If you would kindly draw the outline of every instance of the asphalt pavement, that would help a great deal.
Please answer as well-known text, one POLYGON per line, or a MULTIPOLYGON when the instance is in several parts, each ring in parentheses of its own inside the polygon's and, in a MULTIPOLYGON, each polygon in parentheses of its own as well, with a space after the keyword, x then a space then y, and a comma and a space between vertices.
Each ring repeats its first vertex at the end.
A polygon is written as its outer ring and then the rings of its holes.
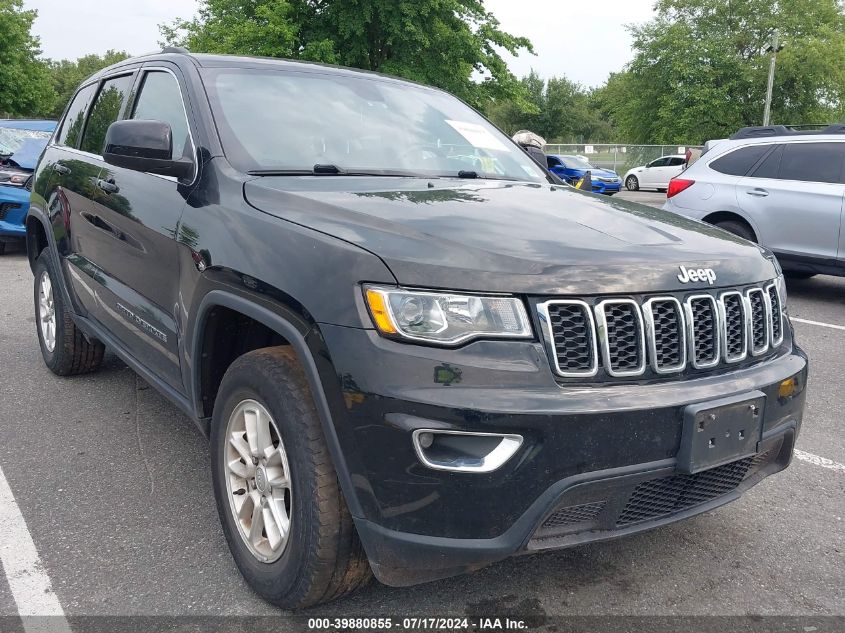
MULTIPOLYGON (((38 348, 32 302, 32 274, 21 252, 0 257, 0 466, 37 552, 37 576, 24 580, 47 582, 38 592, 54 595, 66 615, 271 615, 279 612, 258 598, 242 581, 223 540, 213 499, 206 442, 182 414, 112 355, 97 374, 66 379, 54 377, 43 365, 38 348)), ((697 518, 629 538, 552 553, 516 557, 473 574, 400 590, 374 583, 349 599, 310 610, 307 615, 358 616, 417 613, 456 616, 508 612, 541 617, 556 615, 845 615, 845 434, 841 409, 845 398, 845 279, 823 276, 789 284, 791 315, 826 325, 796 322, 797 340, 810 356, 812 366, 807 416, 797 447, 805 452, 785 472, 763 481, 740 500, 697 518)), ((21 586, 20 574, 0 577, 0 615, 16 616, 16 603, 8 582, 21 586)))

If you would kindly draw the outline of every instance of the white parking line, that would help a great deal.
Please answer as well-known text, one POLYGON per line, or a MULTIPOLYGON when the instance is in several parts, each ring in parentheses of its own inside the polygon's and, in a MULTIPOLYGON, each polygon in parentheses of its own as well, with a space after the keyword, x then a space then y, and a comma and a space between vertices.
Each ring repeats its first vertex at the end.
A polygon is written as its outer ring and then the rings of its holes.
POLYGON ((52 633, 69 633, 71 629, 65 617, 64 612, 55 594, 20 510, 1 468, 0 469, 0 560, 25 630, 29 633, 48 631, 52 633), (31 616, 53 616, 48 618, 31 616))
POLYGON ((826 458, 822 457, 796 449, 794 449, 794 454, 797 459, 811 464, 843 473, 845 473, 845 465, 826 458))
POLYGON ((790 321, 806 324, 819 326, 833 329, 845 331, 845 326, 838 325, 821 322, 794 317, 791 317, 790 321))

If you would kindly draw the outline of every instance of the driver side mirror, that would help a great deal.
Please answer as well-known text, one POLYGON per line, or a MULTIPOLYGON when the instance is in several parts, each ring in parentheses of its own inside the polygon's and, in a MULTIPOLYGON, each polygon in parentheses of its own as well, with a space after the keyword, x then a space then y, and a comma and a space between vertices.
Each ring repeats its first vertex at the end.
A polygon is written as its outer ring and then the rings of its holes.
POLYGON ((107 164, 137 171, 183 179, 188 179, 193 175, 194 163, 188 158, 172 159, 172 130, 167 122, 144 120, 121 120, 111 124, 107 130, 103 158, 107 164))

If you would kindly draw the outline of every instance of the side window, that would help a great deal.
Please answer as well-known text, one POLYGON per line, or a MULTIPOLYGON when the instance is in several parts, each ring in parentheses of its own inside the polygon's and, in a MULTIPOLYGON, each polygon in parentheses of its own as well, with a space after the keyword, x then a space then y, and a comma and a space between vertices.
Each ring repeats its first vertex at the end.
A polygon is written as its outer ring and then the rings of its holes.
POLYGON ((845 159, 845 144, 839 143, 790 143, 785 146, 781 163, 779 175, 779 179, 812 182, 841 183, 842 179, 843 159, 845 159))
POLYGON ((119 118, 122 105, 127 94, 132 87, 133 75, 126 75, 120 77, 109 79, 104 82, 91 110, 81 143, 80 149, 98 155, 102 154, 105 142, 105 138, 108 127, 119 118))
POLYGON ((136 100, 134 110, 131 118, 136 119, 161 121, 169 124, 172 131, 172 159, 182 158, 186 150, 190 151, 189 129, 178 82, 171 74, 163 71, 148 71, 145 76, 139 95, 136 100))
POLYGON ((778 145, 762 162, 753 172, 751 176, 755 178, 759 178, 774 179, 778 178, 784 145, 778 145))
POLYGON ((669 157, 664 157, 651 162, 646 166, 650 168, 659 167, 663 167, 668 165, 669 157))
POLYGON ((772 145, 755 145, 737 149, 711 162, 709 166, 716 171, 724 174, 736 176, 745 176, 764 155, 772 149, 772 145))
POLYGON ((86 112, 98 85, 96 83, 85 87, 78 92, 72 102, 68 110, 60 131, 56 139, 57 144, 75 148, 78 144, 84 122, 86 112))
POLYGON ((684 164, 686 159, 678 157, 674 157, 670 159, 669 166, 680 166, 684 164))

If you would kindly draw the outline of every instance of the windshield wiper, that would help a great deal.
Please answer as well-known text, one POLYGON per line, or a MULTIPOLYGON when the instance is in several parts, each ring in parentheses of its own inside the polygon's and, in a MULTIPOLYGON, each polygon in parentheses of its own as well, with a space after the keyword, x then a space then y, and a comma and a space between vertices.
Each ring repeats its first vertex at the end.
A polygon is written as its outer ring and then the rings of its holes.
POLYGON ((396 170, 374 170, 370 171, 362 170, 346 170, 333 164, 315 164, 312 169, 288 169, 284 168, 274 169, 265 169, 251 170, 247 172, 248 175, 259 176, 333 176, 338 175, 342 176, 403 177, 426 178, 426 174, 421 174, 396 170))

